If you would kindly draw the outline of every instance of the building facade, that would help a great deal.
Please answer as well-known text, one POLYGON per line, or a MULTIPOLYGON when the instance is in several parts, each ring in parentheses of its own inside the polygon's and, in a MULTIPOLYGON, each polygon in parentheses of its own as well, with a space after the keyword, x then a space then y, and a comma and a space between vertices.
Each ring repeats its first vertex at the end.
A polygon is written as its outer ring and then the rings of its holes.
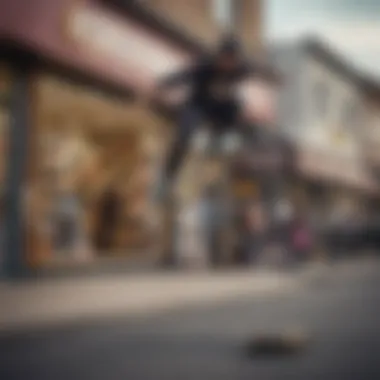
POLYGON ((297 164, 298 180, 292 193, 300 208, 308 208, 308 211, 318 223, 349 220, 353 216, 366 212, 367 202, 376 192, 376 185, 363 156, 363 147, 361 143, 361 131, 367 122, 364 103, 362 78, 333 51, 318 40, 309 40, 292 46, 284 46, 272 49, 272 59, 282 69, 285 76, 285 82, 280 94, 278 106, 278 117, 282 130, 295 144, 297 151, 297 164))
MULTIPOLYGON (((16 0, 0 6, 0 114, 2 136, 1 143, 2 233, 4 240, 1 262, 2 272, 12 276, 36 270, 90 262, 100 257, 109 258, 131 256, 142 257, 148 251, 152 210, 150 189, 170 138, 173 121, 149 105, 140 101, 141 95, 153 87, 158 78, 182 67, 205 48, 201 41, 213 40, 212 32, 205 27, 193 30, 182 15, 191 14, 205 26, 211 13, 195 2, 128 2, 93 0, 83 1, 60 0, 54 1, 36 0, 31 8, 27 0, 16 0), (182 4, 185 8, 178 11, 178 4, 182 4)), ((247 40, 260 40, 254 23, 252 35, 245 30, 247 40)))

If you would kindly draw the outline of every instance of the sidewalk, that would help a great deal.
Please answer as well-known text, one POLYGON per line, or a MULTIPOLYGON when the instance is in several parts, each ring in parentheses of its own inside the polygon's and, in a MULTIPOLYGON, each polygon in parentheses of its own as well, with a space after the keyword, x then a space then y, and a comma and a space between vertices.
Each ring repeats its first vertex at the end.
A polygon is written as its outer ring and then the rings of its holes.
POLYGON ((6 331, 68 324, 90 320, 97 320, 117 316, 127 317, 161 312, 175 308, 194 306, 216 302, 221 302, 238 297, 276 294, 294 289, 298 285, 297 275, 283 273, 260 271, 238 271, 221 273, 174 273, 134 274, 116 275, 105 277, 67 279, 49 279, 10 284, 6 283, 0 283, 0 331, 6 331))

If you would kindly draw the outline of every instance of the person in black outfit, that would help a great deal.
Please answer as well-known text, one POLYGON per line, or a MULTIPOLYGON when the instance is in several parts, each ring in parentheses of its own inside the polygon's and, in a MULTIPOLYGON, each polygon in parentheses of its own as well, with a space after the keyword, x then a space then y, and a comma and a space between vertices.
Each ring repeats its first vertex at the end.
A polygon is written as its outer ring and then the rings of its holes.
POLYGON ((164 78, 157 86, 157 95, 161 96, 164 91, 183 84, 190 86, 190 94, 183 105, 180 113, 177 132, 164 169, 163 187, 167 190, 182 164, 188 149, 190 140, 195 130, 205 121, 214 135, 219 135, 242 126, 241 102, 237 94, 238 86, 246 79, 251 76, 259 76, 268 80, 277 80, 277 75, 272 71, 260 65, 249 62, 244 58, 239 42, 232 36, 223 39, 216 52, 208 57, 202 57, 189 67, 182 71, 164 78))

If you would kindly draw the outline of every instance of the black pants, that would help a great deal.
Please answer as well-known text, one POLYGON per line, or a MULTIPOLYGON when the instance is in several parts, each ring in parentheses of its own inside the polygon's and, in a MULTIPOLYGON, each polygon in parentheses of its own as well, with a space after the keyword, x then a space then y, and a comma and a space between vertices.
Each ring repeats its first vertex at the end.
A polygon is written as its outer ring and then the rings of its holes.
POLYGON ((175 137, 173 145, 169 153, 165 169, 165 173, 169 180, 173 179, 181 166, 188 151, 190 141, 195 131, 205 122, 214 134, 219 135, 239 126, 239 107, 237 103, 233 102, 229 102, 224 104, 219 104, 213 107, 201 107, 194 105, 186 105, 180 112, 178 123, 178 130, 175 137))

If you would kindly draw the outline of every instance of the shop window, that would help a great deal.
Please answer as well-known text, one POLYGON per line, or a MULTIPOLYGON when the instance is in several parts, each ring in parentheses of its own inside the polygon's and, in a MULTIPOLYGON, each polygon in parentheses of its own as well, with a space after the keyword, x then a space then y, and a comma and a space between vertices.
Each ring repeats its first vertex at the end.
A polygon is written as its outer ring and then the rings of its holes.
MULTIPOLYGON (((153 114, 148 114, 135 106, 126 98, 109 96, 90 87, 85 87, 52 75, 41 75, 36 79, 36 113, 37 135, 35 139, 37 158, 35 174, 30 184, 32 194, 30 203, 31 217, 30 229, 45 252, 37 261, 42 265, 49 261, 60 262, 95 259, 96 257, 116 254, 124 255, 134 248, 150 242, 146 235, 150 233, 144 219, 148 214, 149 190, 154 179, 154 167, 157 163, 156 151, 161 150, 156 146, 160 124, 153 114), (146 134, 151 130, 156 131, 148 145, 146 134)), ((42 252, 43 250, 34 248, 32 252, 42 252)))

